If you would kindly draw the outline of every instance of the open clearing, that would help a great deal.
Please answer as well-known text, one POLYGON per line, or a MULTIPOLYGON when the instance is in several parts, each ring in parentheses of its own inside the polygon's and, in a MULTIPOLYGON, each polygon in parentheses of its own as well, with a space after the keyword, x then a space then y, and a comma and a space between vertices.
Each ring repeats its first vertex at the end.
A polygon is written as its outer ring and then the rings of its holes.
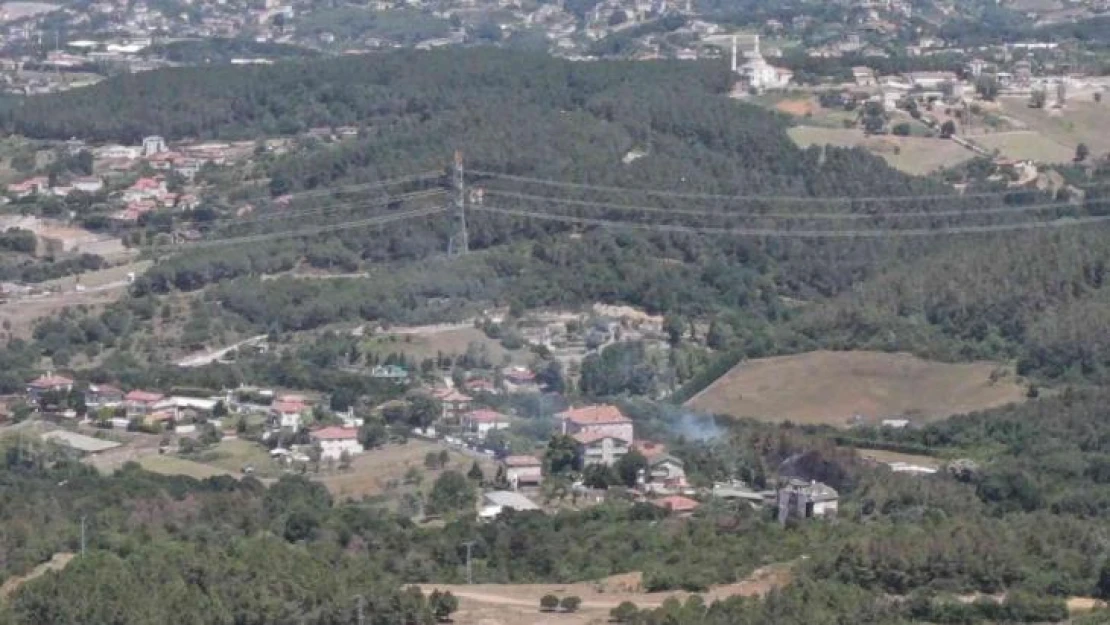
POLYGON ((435 358, 437 354, 456 355, 465 354, 469 346, 473 343, 479 346, 485 346, 490 362, 500 366, 507 354, 513 364, 527 364, 530 354, 525 350, 507 350, 497 341, 489 338, 479 328, 469 327, 447 327, 443 329, 432 327, 425 331, 415 332, 396 332, 389 331, 367 338, 363 343, 363 350, 383 355, 393 352, 399 352, 418 362, 428 358, 435 358))
POLYGON ((857 448, 857 454, 862 458, 869 459, 886 464, 898 462, 919 466, 934 468, 940 468, 944 462, 936 457, 914 454, 902 453, 876 449, 857 448))
POLYGON ((1095 103, 1090 95, 1069 95, 1066 105, 1063 110, 1042 109, 1032 109, 1027 106, 1028 98, 1001 98, 1006 114, 1021 121, 1031 130, 1037 131, 1050 140, 1065 147, 1068 153, 1064 160, 1070 160, 1074 155, 1075 148, 1080 142, 1085 143, 1090 147, 1092 157, 1102 155, 1110 151, 1110 134, 1105 131, 1110 122, 1110 102, 1095 103))
POLYGON ((1004 157, 1015 160, 1030 160, 1045 163, 1059 163, 1070 162, 1074 156, 1074 146, 1070 148, 1038 132, 1032 131, 1010 131, 998 133, 979 135, 971 137, 973 141, 989 151, 997 150, 1004 157))
MULTIPOLYGON (((435 589, 451 591, 459 600, 460 608, 451 618, 456 625, 544 625, 550 624, 583 625, 608 622, 609 611, 624 601, 631 601, 641 608, 659 607, 667 598, 674 597, 683 600, 692 594, 684 592, 645 593, 639 590, 639 574, 631 573, 612 577, 600 583, 546 584, 485 584, 463 585, 425 584, 419 586, 426 594, 435 589), (583 600, 577 613, 543 613, 538 610, 540 596, 552 594, 558 597, 576 595, 583 600)), ((734 584, 715 586, 705 593, 698 593, 708 602, 733 596, 757 596, 788 583, 790 579, 790 567, 787 563, 760 568, 745 580, 734 584)))
MULTIPOLYGON (((424 473, 423 486, 428 489, 440 471, 431 471, 424 468, 424 457, 430 452, 438 453, 448 449, 450 459, 446 468, 466 473, 477 457, 464 454, 443 444, 419 439, 410 439, 406 444, 392 444, 366 452, 355 457, 350 470, 325 473, 311 477, 325 485, 335 497, 357 499, 365 496, 374 496, 387 492, 390 482, 401 482, 409 469, 415 467, 424 473)), ((483 456, 478 458, 479 464, 487 475, 492 476, 495 469, 491 460, 483 456)))
POLYGON ((975 154, 955 143, 944 139, 917 137, 903 137, 891 135, 867 136, 858 128, 829 128, 810 126, 798 126, 789 129, 788 133, 797 145, 803 148, 815 145, 830 145, 840 147, 862 147, 881 157, 894 168, 915 175, 927 174, 941 168, 950 167, 971 159, 975 154))
POLYGON ((228 475, 232 472, 214 466, 171 455, 147 455, 136 460, 145 470, 166 475, 182 475, 199 479, 203 479, 220 475, 228 475))
POLYGON ((1010 375, 992 383, 989 377, 1000 365, 988 362, 953 364, 927 361, 908 354, 818 351, 803 354, 753 360, 739 364, 687 402, 687 406, 706 412, 778 421, 845 426, 853 416, 860 415, 868 420, 905 416, 915 421, 940 419, 949 416, 1024 401, 1025 389, 1010 375))

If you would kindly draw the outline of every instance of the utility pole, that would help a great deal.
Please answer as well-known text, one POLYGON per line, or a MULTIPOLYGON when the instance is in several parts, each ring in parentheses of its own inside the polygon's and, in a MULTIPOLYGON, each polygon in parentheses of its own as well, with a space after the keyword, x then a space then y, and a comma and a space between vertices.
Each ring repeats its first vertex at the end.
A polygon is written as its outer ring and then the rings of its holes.
POLYGON ((86 550, 86 515, 82 515, 81 520, 81 540, 80 544, 81 550, 81 554, 84 555, 86 550))
POLYGON ((466 548, 466 566, 467 584, 469 585, 473 584, 472 577, 471 557, 472 555, 472 547, 476 544, 475 541, 469 541, 463 544, 466 548))
POLYGON ((365 625, 365 601, 364 596, 360 594, 355 596, 357 603, 357 625, 365 625))
POLYGON ((458 223, 458 229, 456 233, 451 239, 449 249, 449 255, 459 255, 466 254, 469 250, 468 231, 467 227, 466 212, 465 183, 462 151, 456 150, 454 155, 453 176, 453 185, 455 194, 454 201, 454 210, 458 223))

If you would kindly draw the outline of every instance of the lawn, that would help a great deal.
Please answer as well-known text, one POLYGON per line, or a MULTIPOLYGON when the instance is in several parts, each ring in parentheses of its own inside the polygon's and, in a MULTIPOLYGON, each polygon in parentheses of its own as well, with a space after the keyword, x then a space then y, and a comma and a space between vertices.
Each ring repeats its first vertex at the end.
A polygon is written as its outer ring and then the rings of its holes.
POLYGON ((1110 151, 1110 134, 1105 130, 1110 123, 1110 102, 1105 101, 1098 103, 1094 102, 1091 95, 1070 95, 1063 110, 1041 109, 1032 109, 1027 106, 1028 98, 1004 98, 1002 102, 1006 114, 1024 123, 1029 129, 1040 133, 1048 140, 1063 147, 1067 151, 1059 156, 1058 160, 1070 160, 1074 155, 1075 147, 1080 143, 1085 143, 1089 146, 1092 156, 1100 156, 1110 151))
POLYGON ((278 476, 281 471, 277 464, 272 460, 267 450, 259 444, 251 441, 236 439, 225 439, 212 449, 204 451, 197 455, 197 461, 221 471, 240 475, 244 466, 253 466, 255 476, 278 476))
POLYGON ((232 474, 232 472, 210 465, 172 455, 146 455, 136 460, 145 470, 166 475, 182 475, 198 479, 202 479, 215 476, 232 474))
POLYGON ((383 357, 391 353, 399 352, 418 362, 442 354, 455 356, 465 354, 472 344, 478 349, 485 349, 488 359, 493 365, 498 366, 504 363, 507 356, 512 363, 521 365, 529 363, 529 353, 525 350, 506 350, 499 341, 488 338, 481 330, 471 327, 463 327, 408 334, 381 334, 366 339, 362 344, 363 351, 367 353, 375 353, 383 357))
POLYGON ((982 135, 972 137, 975 142, 988 150, 997 150, 1002 156, 1015 160, 1030 160, 1045 163, 1062 163, 1069 162, 1073 159, 1075 152, 1074 147, 1070 148, 1038 132, 1032 131, 1012 131, 999 133, 982 135))
MULTIPOLYGON (((350 470, 322 473, 314 478, 327 486, 335 497, 357 499, 366 496, 374 496, 390 492, 392 484, 402 482, 407 472, 414 467, 424 475, 419 488, 427 491, 441 471, 427 470, 424 465, 425 456, 430 452, 438 453, 449 449, 449 462, 447 468, 466 473, 472 465, 474 457, 450 449, 442 443, 414 439, 404 444, 393 444, 361 454, 354 459, 350 470)), ((495 469, 493 461, 483 457, 478 462, 487 476, 492 476, 495 469)))

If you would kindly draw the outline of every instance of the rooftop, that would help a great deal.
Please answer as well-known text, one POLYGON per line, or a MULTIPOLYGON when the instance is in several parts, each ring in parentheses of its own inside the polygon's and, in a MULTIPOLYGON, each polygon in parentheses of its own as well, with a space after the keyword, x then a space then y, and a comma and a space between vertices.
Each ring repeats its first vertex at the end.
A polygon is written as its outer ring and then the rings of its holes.
POLYGON ((820 482, 797 479, 791 479, 781 488, 799 493, 814 501, 833 501, 837 500, 839 496, 837 491, 831 487, 820 482))
POLYGON ((48 374, 40 377, 28 383, 30 387, 39 389, 46 388, 46 389, 66 386, 70 386, 75 382, 71 379, 63 376, 52 375, 48 374))
POLYGON ((132 390, 125 395, 124 399, 129 402, 150 403, 158 402, 165 398, 163 394, 140 390, 132 390))
POLYGON ((290 414, 299 413, 305 410, 306 407, 304 403, 300 401, 291 401, 283 399, 272 402, 270 411, 285 414, 290 414))
POLYGON ((477 409, 466 414, 466 418, 477 423, 496 423, 507 422, 508 418, 504 415, 495 411, 487 409, 477 409))
POLYGON ((534 456, 524 455, 514 455, 505 457, 503 461, 506 466, 511 467, 525 467, 542 466, 542 461, 534 456))
POLYGON ((592 405, 568 410, 558 414, 559 418, 581 425, 620 423, 632 423, 629 419, 621 413, 620 409, 612 405, 592 405))
POLYGON ((626 442, 623 437, 613 435, 608 433, 592 432, 580 432, 572 435, 575 440, 584 445, 589 445, 604 439, 610 438, 616 440, 620 440, 626 442))

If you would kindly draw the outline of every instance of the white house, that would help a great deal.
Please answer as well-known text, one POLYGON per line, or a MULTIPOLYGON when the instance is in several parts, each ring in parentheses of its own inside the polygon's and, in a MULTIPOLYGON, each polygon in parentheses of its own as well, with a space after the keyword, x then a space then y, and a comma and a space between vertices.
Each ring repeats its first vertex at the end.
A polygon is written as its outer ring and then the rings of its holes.
POLYGON ((268 424, 273 427, 296 430, 300 428, 302 423, 302 415, 306 410, 305 402, 291 399, 283 398, 272 403, 269 410, 268 420, 268 424))
POLYGON ((793 517, 802 519, 811 518, 831 517, 837 514, 839 497, 836 490, 820 482, 795 479, 790 479, 778 489, 778 517, 780 522, 785 523, 788 518, 793 517))
POLYGON ((463 426, 465 431, 476 433, 481 438, 486 438, 491 431, 506 429, 510 426, 509 418, 504 415, 495 411, 486 409, 477 409, 464 414, 462 418, 463 426))
POLYGON ((580 432, 572 435, 578 445, 579 452, 584 467, 599 464, 611 467, 627 454, 630 448, 632 441, 620 436, 616 436, 602 432, 580 432))
POLYGON ((350 456, 354 456, 365 451, 358 440, 358 430, 354 428, 336 427, 325 427, 311 433, 312 440, 320 445, 322 451, 320 459, 329 460, 339 460, 345 451, 350 456))

